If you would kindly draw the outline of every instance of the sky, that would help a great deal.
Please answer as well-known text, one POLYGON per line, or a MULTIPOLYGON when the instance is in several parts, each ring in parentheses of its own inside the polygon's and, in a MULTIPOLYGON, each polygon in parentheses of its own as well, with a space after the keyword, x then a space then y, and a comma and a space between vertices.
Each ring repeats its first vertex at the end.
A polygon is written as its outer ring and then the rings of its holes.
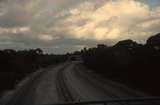
POLYGON ((85 47, 92 47, 99 43, 103 43, 108 45, 112 45, 116 43, 121 40, 131 39, 140 43, 145 43, 147 38, 160 32, 160 0, 0 0, 0 49, 13 49, 20 50, 34 48, 40 48, 49 53, 63 53, 70 52, 81 49, 85 47))

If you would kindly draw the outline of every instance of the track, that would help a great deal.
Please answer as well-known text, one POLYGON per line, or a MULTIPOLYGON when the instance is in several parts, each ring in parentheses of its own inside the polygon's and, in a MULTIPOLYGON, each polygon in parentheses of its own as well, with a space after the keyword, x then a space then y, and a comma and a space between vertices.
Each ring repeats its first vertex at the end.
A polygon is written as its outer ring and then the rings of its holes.
MULTIPOLYGON (((75 75, 81 78, 82 78, 94 87, 95 87, 100 90, 103 90, 106 95, 110 97, 109 99, 119 99, 123 98, 124 97, 123 96, 117 95, 108 90, 107 88, 103 87, 103 85, 99 84, 101 81, 97 80, 97 78, 91 76, 91 74, 89 77, 89 74, 85 72, 86 73, 81 73, 83 72, 79 70, 75 70, 72 72, 75 72, 75 75)), ((123 101, 125 102, 116 102, 110 105, 160 105, 158 104, 157 103, 153 101, 152 103, 152 101, 136 102, 132 101, 134 102, 129 102, 125 101, 127 102, 123 101)), ((136 97, 138 98, 143 97, 142 94, 138 94, 134 93, 136 94, 132 93, 135 91, 131 92, 127 92, 129 91, 128 90, 124 91, 125 93, 129 95, 125 95, 127 96, 125 97, 124 98, 129 98, 130 96, 133 97, 133 95, 136 99, 136 97)), ((81 67, 77 67, 76 65, 75 69, 77 69, 81 67)), ((113 87, 114 89, 114 86, 113 87)))
MULTIPOLYGON (((100 100, 115 99, 125 98, 124 93, 127 94, 126 98, 129 98, 129 95, 133 97, 133 94, 122 89, 118 87, 107 84, 107 82, 102 82, 101 79, 95 77, 88 72, 82 71, 86 69, 78 66, 78 63, 71 62, 67 62, 63 64, 58 66, 54 69, 50 69, 48 70, 53 70, 55 72, 50 72, 44 73, 47 71, 46 70, 39 73, 36 73, 36 76, 29 78, 29 80, 25 85, 18 89, 11 99, 6 103, 1 105, 37 105, 41 104, 41 102, 45 104, 58 102, 61 103, 73 103, 77 102, 94 101, 100 100), (35 88, 39 89, 39 88, 36 87, 40 87, 41 92, 42 91, 44 92, 37 94, 34 93, 35 89, 33 88, 35 88), (108 86, 106 86, 102 84, 106 84, 108 86), (38 101, 37 102, 37 103, 34 102, 38 101), (38 83, 41 82, 40 84, 38 83)), ((132 103, 124 102, 118 102, 111 104, 112 105, 133 105, 132 103)), ((137 105, 159 105, 152 102, 145 102, 139 103, 138 101, 137 105)))
MULTIPOLYGON (((68 88, 67 90, 68 83, 67 85, 65 85, 66 81, 66 77, 68 79, 70 83, 69 83, 73 89, 73 91, 77 92, 80 97, 80 100, 83 101, 88 101, 88 100, 92 101, 96 100, 97 97, 97 100, 101 100, 101 98, 105 100, 104 97, 106 97, 106 101, 108 99, 119 99, 124 96, 119 94, 118 95, 111 91, 113 90, 110 90, 110 85, 108 90, 106 87, 102 87, 104 86, 98 83, 102 81, 97 81, 96 78, 90 78, 92 77, 88 76, 88 73, 82 73, 82 71, 81 71, 79 66, 78 68, 75 62, 74 67, 73 67, 69 69, 68 69, 68 73, 67 70, 67 69, 63 70, 60 71, 63 72, 59 75, 66 75, 64 76, 57 76, 62 78, 59 82, 60 83, 58 84, 64 84, 59 87, 64 87, 64 88, 60 90, 64 93, 65 93, 64 89, 65 90, 66 88, 67 92, 68 96, 67 96, 64 94, 63 94, 64 96, 62 97, 66 97, 65 99, 73 99, 73 100, 71 100, 72 102, 74 101, 74 98, 72 96, 71 91, 70 93, 68 88), (79 83, 82 85, 77 85, 79 83), (60 82, 61 81, 62 81, 63 79, 63 83, 61 82, 60 82), (89 84, 87 85, 86 85, 84 84, 89 84), (89 85, 90 85, 91 86, 87 86, 89 85), (99 92, 98 94, 96 93, 99 92), (64 85, 66 86, 63 86, 64 85), (69 97, 70 96, 72 97, 69 97)), ((130 103, 124 102, 119 102, 117 103, 113 104, 115 105, 131 105, 130 103)), ((68 100, 65 102, 69 102, 68 100)), ((125 93, 128 94, 130 93, 125 93)), ((81 69, 83 69, 82 67, 81 69)), ((70 90, 72 90, 71 88, 70 90)), ((128 95, 127 96, 128 98, 128 95)))
POLYGON ((59 98, 65 102, 74 102, 74 99, 72 95, 65 82, 65 78, 63 74, 63 72, 68 65, 66 65, 60 70, 59 71, 57 75, 57 78, 56 85, 59 97, 59 98))
POLYGON ((31 102, 29 102, 29 101, 26 102, 26 99, 29 92, 33 89, 33 85, 39 81, 39 78, 47 71, 44 70, 42 70, 39 72, 32 73, 35 75, 31 75, 30 79, 22 86, 18 87, 16 90, 15 94, 13 94, 12 98, 6 102, 1 102, 0 104, 5 105, 25 105, 28 103, 27 102, 29 103, 32 103, 32 99, 31 101, 30 99, 31 102))
MULTIPOLYGON (((84 81, 86 81, 93 86, 99 89, 99 90, 103 90, 105 94, 109 97, 111 98, 109 99, 120 99, 120 97, 114 94, 109 91, 108 92, 105 88, 104 90, 104 87, 101 86, 97 83, 95 83, 95 78, 93 78, 90 80, 87 76, 83 74, 78 70, 75 72, 76 75, 81 77, 82 78, 86 80, 84 81)), ((129 104, 125 102, 126 103, 122 102, 120 102, 113 105, 129 105, 129 104)))

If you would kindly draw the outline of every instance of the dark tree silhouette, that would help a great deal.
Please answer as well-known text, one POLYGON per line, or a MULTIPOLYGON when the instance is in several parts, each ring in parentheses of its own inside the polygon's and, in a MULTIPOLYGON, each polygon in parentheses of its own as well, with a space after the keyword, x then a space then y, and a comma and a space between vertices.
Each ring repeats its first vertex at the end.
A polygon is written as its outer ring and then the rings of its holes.
POLYGON ((95 48, 90 48, 82 52, 84 63, 87 67, 104 76, 111 79, 119 82, 124 83, 127 85, 149 93, 152 95, 160 95, 160 89, 159 91, 160 86, 159 83, 160 77, 159 79, 160 71, 160 66, 159 68, 160 62, 160 34, 156 34, 158 35, 153 36, 148 39, 146 44, 144 45, 139 44, 129 39, 130 40, 124 40, 119 42, 113 46, 112 47, 108 47, 102 44, 99 45, 95 48))

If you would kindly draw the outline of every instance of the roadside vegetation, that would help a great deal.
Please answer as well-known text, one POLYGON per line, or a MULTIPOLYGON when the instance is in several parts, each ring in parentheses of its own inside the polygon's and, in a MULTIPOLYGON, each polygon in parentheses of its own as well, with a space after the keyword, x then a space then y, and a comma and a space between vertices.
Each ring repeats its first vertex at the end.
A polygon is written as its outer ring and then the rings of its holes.
POLYGON ((0 50, 0 81, 1 85, 0 87, 0 91, 1 95, 4 91, 8 90, 13 89, 16 84, 25 77, 29 74, 36 71, 40 68, 47 67, 47 66, 63 62, 67 59, 65 55, 60 55, 48 54, 44 54, 42 50, 40 49, 33 49, 20 51, 16 51, 11 49, 6 49, 4 50, 0 50))
POLYGON ((151 37, 145 42, 147 43, 143 45, 131 40, 124 40, 119 42, 113 46, 109 46, 101 44, 94 48, 84 49, 80 52, 78 53, 81 53, 83 57, 84 63, 87 67, 98 73, 99 73, 105 77, 118 82, 128 85, 128 86, 145 92, 156 96, 160 95, 160 86, 159 82, 160 78, 160 34, 151 37))

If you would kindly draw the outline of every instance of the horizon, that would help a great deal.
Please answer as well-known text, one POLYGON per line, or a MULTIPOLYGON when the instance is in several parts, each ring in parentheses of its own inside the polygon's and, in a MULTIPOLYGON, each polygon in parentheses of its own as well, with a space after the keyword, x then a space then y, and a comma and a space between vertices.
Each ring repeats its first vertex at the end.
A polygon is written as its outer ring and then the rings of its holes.
POLYGON ((147 45, 147 40, 149 40, 151 38, 156 37, 160 35, 160 33, 158 33, 156 34, 151 36, 144 42, 146 43, 138 43, 137 41, 130 39, 119 40, 118 42, 111 44, 113 45, 108 45, 104 43, 97 43, 97 44, 93 46, 87 47, 84 46, 83 48, 76 50, 68 52, 62 53, 60 53, 48 52, 41 48, 33 48, 19 49, 0 49, 0 51, 8 50, 12 50, 17 52, 22 51, 38 50, 36 49, 40 50, 38 49, 42 50, 43 54, 47 54, 51 55, 49 54, 53 55, 52 54, 56 55, 60 55, 73 54, 78 51, 79 52, 83 51, 84 49, 88 50, 89 49, 96 48, 100 45, 103 45, 108 47, 112 47, 116 45, 120 42, 126 41, 130 40, 138 44, 143 46, 147 45))

